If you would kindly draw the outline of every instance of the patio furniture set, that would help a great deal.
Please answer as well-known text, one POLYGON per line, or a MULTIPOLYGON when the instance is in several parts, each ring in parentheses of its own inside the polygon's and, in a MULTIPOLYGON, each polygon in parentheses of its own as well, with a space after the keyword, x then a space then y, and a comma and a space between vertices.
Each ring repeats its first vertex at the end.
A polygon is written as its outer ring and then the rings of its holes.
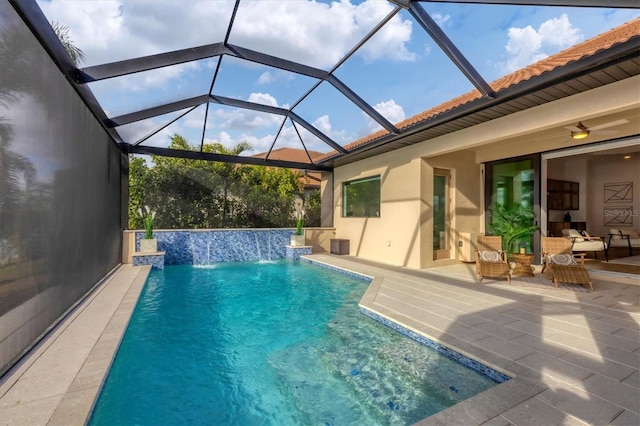
MULTIPOLYGON (((593 292, 592 281, 584 266, 585 253, 573 254, 573 240, 563 237, 542 237, 543 266, 542 273, 558 288, 558 282, 585 285, 593 292)), ((476 274, 480 283, 485 277, 498 278, 505 278, 510 285, 512 276, 534 276, 531 265, 534 255, 517 253, 511 255, 511 260, 502 249, 502 236, 477 236, 476 274), (511 261, 515 265, 512 270, 511 261)))

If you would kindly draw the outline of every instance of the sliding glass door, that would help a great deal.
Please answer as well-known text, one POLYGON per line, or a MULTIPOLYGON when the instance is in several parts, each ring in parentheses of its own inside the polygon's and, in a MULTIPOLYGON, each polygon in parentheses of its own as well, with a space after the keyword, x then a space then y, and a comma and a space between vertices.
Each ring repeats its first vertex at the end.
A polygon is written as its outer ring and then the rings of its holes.
MULTIPOLYGON (((503 208, 509 215, 519 208, 530 209, 534 214, 534 218, 527 222, 532 225, 539 225, 540 209, 540 154, 536 154, 528 156, 513 158, 487 163, 485 169, 485 229, 490 233, 495 208, 503 208)), ((539 259, 539 231, 533 234, 517 239, 510 250, 515 251, 523 250, 527 253, 534 253, 534 259, 539 259)))

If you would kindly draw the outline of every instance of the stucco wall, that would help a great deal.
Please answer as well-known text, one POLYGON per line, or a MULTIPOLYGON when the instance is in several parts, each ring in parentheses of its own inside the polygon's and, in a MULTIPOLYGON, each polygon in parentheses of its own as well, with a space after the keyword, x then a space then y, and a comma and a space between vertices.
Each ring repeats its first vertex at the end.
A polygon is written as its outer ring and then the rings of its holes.
MULTIPOLYGON (((637 110, 638 103, 637 92, 640 77, 633 77, 619 82, 504 117, 351 164, 334 169, 333 194, 333 205, 329 207, 323 198, 323 207, 332 209, 337 238, 349 239, 353 255, 389 264, 423 268, 445 263, 433 261, 430 208, 433 191, 433 167, 452 169, 453 202, 452 233, 452 259, 460 258, 460 251, 455 247, 460 232, 482 232, 482 163, 534 153, 566 148, 567 131, 546 135, 543 139, 538 132, 559 128, 586 118, 615 112, 637 110), (345 181, 377 175, 381 176, 381 216, 377 218, 342 218, 342 185, 345 181)), ((581 199, 588 200, 587 185, 581 185, 581 199)), ((574 220, 580 220, 581 210, 574 220)))
POLYGON ((337 238, 350 239, 350 254, 356 256, 395 265, 418 266, 420 262, 419 246, 421 242, 419 217, 421 209, 420 181, 421 177, 420 168, 421 160, 417 158, 410 159, 400 150, 386 155, 374 157, 351 165, 334 169, 334 208, 333 215, 337 238), (342 216, 342 186, 344 182, 377 175, 381 176, 381 197, 380 216, 365 218, 342 216))
POLYGON ((421 266, 423 268, 446 264, 458 260, 462 257, 461 251, 468 248, 458 246, 462 233, 476 233, 482 231, 482 181, 481 166, 475 162, 475 154, 470 151, 463 151, 456 153, 433 157, 425 159, 426 168, 423 172, 431 183, 423 187, 423 197, 426 208, 423 212, 422 219, 424 230, 424 239, 422 247, 421 266), (433 196, 433 168, 448 169, 451 173, 451 232, 449 237, 450 255, 450 261, 443 260, 433 261, 433 227, 430 207, 433 196))
POLYGON ((470 151, 424 158, 415 146, 375 157, 336 169, 334 173, 334 222, 336 230, 336 238, 350 239, 351 255, 390 264, 421 268, 450 263, 460 256, 456 245, 460 232, 480 232, 481 196, 481 168, 475 161, 475 154, 470 151), (451 185, 452 232, 450 237, 451 261, 433 261, 433 226, 431 212, 433 196, 433 168, 450 169, 452 174, 451 185), (381 217, 359 218, 342 216, 342 183, 375 175, 381 175, 381 217))
POLYGON ((8 2, 0 2, 0 36, 5 47, 0 78, 0 375, 70 307, 120 262, 122 185, 126 186, 126 171, 120 168, 121 162, 126 160, 31 33, 25 26, 8 2))

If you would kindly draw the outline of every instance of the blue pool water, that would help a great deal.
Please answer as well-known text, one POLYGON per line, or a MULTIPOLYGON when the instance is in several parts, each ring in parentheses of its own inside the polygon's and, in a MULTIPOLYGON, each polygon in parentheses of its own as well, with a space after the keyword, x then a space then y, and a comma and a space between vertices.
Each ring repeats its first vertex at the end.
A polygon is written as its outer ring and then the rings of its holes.
POLYGON ((358 303, 369 282, 304 262, 274 261, 265 263, 224 263, 202 269, 187 265, 170 266, 151 272, 90 420, 90 425, 167 425, 190 424, 221 425, 402 425, 413 423, 491 387, 496 383, 366 317, 359 312, 358 303))

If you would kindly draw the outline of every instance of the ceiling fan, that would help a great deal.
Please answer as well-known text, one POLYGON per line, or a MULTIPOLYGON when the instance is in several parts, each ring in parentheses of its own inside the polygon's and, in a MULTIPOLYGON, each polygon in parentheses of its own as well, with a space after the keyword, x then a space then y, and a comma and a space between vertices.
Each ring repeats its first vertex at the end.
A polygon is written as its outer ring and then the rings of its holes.
POLYGON ((606 123, 595 126, 589 127, 585 126, 581 121, 574 126, 566 126, 565 128, 571 131, 571 139, 578 140, 588 137, 591 133, 605 135, 610 134, 614 134, 617 132, 614 130, 602 130, 604 129, 628 123, 630 121, 626 119, 621 119, 606 123))

